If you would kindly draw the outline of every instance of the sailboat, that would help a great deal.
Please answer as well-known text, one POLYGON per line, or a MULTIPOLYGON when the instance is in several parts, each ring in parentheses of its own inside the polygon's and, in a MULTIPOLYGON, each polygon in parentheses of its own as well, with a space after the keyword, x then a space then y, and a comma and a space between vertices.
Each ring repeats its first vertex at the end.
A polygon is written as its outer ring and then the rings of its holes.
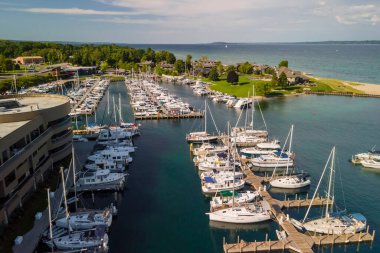
MULTIPOLYGON (((299 174, 289 175, 289 163, 286 169, 285 176, 280 178, 270 180, 270 185, 273 187, 291 189, 293 189, 305 187, 311 184, 310 178, 308 174, 303 173, 299 174)), ((289 153, 291 153, 293 136, 294 126, 292 125, 290 130, 290 134, 289 153)), ((273 170, 272 179, 275 174, 276 170, 276 167, 274 171, 273 170)), ((290 158, 288 155, 288 160, 290 160, 290 158)))
POLYGON ((334 212, 334 188, 335 162, 335 147, 333 147, 322 173, 321 177, 319 181, 311 202, 306 213, 304 218, 301 222, 291 219, 292 222, 297 228, 306 230, 312 232, 324 234, 335 234, 339 235, 344 234, 349 234, 359 232, 365 230, 367 225, 367 220, 363 215, 359 213, 347 214, 346 211, 334 212), (323 217, 309 220, 307 220, 308 215, 312 205, 325 173, 329 164, 330 162, 330 172, 328 180, 327 199, 326 207, 323 217))
MULTIPOLYGON (((239 206, 235 206, 235 187, 233 187, 232 192, 232 207, 229 207, 207 213, 209 216, 210 221, 216 221, 228 223, 243 224, 256 223, 266 221, 271 219, 269 202, 268 204, 266 201, 257 202, 250 204, 243 204, 239 206)), ((235 164, 235 156, 233 156, 234 160, 233 164, 235 164)), ((235 152, 236 150, 236 141, 235 143, 235 152)), ((235 184, 235 177, 233 177, 234 182, 235 184)))
MULTIPOLYGON (((205 110, 204 121, 205 125, 204 127, 204 131, 198 132, 190 132, 187 136, 186 134, 186 139, 188 143, 201 143, 199 144, 206 142, 215 142, 218 140, 218 136, 212 135, 208 133, 207 132, 207 103, 205 100, 205 110)), ((211 111, 210 113, 211 117, 212 117, 211 111)))

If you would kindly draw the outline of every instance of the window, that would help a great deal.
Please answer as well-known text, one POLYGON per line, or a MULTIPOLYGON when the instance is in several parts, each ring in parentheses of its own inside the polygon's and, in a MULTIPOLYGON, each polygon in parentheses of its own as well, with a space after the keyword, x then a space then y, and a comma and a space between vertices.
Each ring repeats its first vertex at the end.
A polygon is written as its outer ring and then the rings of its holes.
POLYGON ((5 180, 5 184, 7 188, 16 178, 15 171, 13 171, 6 176, 4 182, 5 180))
POLYGON ((2 152, 3 162, 5 162, 9 159, 7 150, 6 150, 2 152))

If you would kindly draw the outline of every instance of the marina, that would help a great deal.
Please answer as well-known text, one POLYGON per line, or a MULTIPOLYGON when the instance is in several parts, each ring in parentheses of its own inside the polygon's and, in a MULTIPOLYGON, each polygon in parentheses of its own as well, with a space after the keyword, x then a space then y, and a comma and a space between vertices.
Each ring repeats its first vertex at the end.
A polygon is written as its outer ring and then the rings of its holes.
MULTIPOLYGON (((312 252, 317 248, 326 246, 330 247, 341 244, 347 245, 351 244, 356 245, 360 244, 361 249, 367 249, 366 243, 376 243, 374 230, 368 230, 368 228, 363 232, 351 235, 315 235, 312 233, 306 236, 298 231, 289 220, 288 214, 292 215, 295 210, 303 210, 311 204, 316 209, 325 207, 327 203, 332 204, 332 199, 327 200, 326 198, 318 196, 312 201, 310 196, 306 192, 292 193, 292 192, 282 195, 275 191, 272 194, 272 189, 268 189, 267 186, 272 177, 252 171, 248 165, 250 160, 246 158, 242 158, 236 154, 234 156, 231 149, 232 156, 241 161, 241 172, 245 174, 246 184, 254 190, 257 190, 262 198, 269 204, 271 214, 277 223, 263 224, 265 230, 255 229, 255 225, 247 228, 231 225, 231 228, 236 227, 233 238, 225 225, 223 230, 217 225, 205 223, 210 230, 217 234, 219 245, 214 245, 214 252, 220 252, 221 249, 225 252, 261 252, 291 250, 301 252, 312 252), (285 240, 278 240, 273 232, 277 229, 277 225, 286 231, 287 236, 285 240), (238 243, 233 243, 238 236, 238 243)), ((113 202, 116 198, 120 201, 119 197, 115 198, 111 192, 120 191, 128 196, 130 196, 132 190, 140 187, 136 176, 143 182, 147 179, 144 175, 144 169, 140 171, 143 166, 154 167, 154 163, 147 163, 143 157, 140 151, 133 155, 133 167, 139 169, 133 171, 131 176, 132 180, 128 178, 128 189, 126 193, 124 187, 118 188, 116 184, 114 187, 104 186, 99 186, 83 188, 77 187, 78 192, 82 190, 89 192, 83 200, 87 205, 91 205, 96 209, 101 209, 113 202)), ((159 130, 157 126, 152 128, 152 124, 148 122, 143 125, 144 133, 144 141, 137 137, 135 144, 141 149, 147 151, 149 144, 145 142, 146 137, 155 142, 159 140, 162 142, 161 136, 157 136, 152 129, 159 130)), ((116 238, 115 231, 125 231, 126 227, 123 226, 126 219, 130 220, 129 216, 119 219, 112 227, 113 232, 109 236, 110 251, 114 252, 113 247, 125 247, 125 244, 119 244, 116 238)), ((80 156, 81 163, 84 164, 90 153, 96 151, 95 146, 95 142, 76 142, 77 147, 85 147, 80 156)), ((209 205, 200 198, 197 205, 197 209, 191 208, 192 212, 199 213, 198 219, 203 220, 208 218, 199 209, 207 211, 206 205, 209 205)), ((126 92, 123 83, 119 82, 111 85, 111 95, 126 92)), ((133 118, 132 111, 129 104, 123 101, 123 117, 127 119, 133 118)), ((168 155, 176 152, 171 147, 152 156, 163 162, 158 156, 161 156, 163 152, 168 155)), ((184 99, 189 99, 180 92, 187 87, 171 86, 165 86, 172 89, 182 95, 184 99)), ((176 133, 173 140, 177 137, 184 138, 184 136, 190 129, 186 128, 176 133)), ((98 110, 107 110, 107 100, 103 100, 98 106, 98 110)), ((179 167, 183 162, 179 156, 177 161, 169 166, 173 170, 176 163, 179 167)), ((185 142, 180 147, 182 156, 187 153, 185 142)), ((190 178, 195 179, 193 170, 190 170, 185 173, 190 178)), ((213 114, 218 113, 218 108, 211 104, 210 108, 213 114)), ((227 138, 229 138, 225 135, 221 137, 221 142, 228 146, 227 138)), ((132 199, 127 198, 121 203, 136 201, 133 196, 132 199)), ((237 118, 239 113, 233 109, 229 113, 233 113, 237 118)), ((197 104, 200 109, 204 102, 201 100, 197 104)), ((158 123, 166 125, 172 121, 165 121, 166 123, 158 123)), ((222 123, 214 114, 217 122, 222 123)), ((182 201, 174 205, 184 204, 182 201)), ((118 209, 122 208, 119 201, 118 209)), ((131 208, 131 203, 125 211, 131 208)), ((184 120, 198 120, 189 118, 184 120)), ((195 199, 200 197, 197 193, 195 199)), ((220 107, 221 111, 227 110, 220 107)), ((89 120, 94 120, 93 115, 89 120)), ((152 181, 151 174, 148 178, 152 181)), ((273 178, 281 178, 281 176, 277 176, 273 178)), ((187 168, 192 167, 187 164, 187 168)), ((248 186, 244 186, 246 191, 248 186)), ((183 209, 178 206, 178 210, 183 209)), ((297 144, 295 144, 297 153, 297 144)), ((177 174, 182 172, 176 171, 177 174)), ((160 122, 153 120, 152 122, 160 122)), ((69 190, 73 193, 73 189, 69 190)), ((193 252, 189 248, 189 252, 193 252)), ((190 188, 188 188, 187 195, 190 188)))

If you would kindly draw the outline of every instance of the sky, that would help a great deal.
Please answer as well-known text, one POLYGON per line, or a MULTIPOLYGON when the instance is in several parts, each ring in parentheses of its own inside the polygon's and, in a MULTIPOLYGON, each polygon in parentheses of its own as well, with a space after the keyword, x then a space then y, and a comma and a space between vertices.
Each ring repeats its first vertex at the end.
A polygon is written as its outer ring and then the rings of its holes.
POLYGON ((47 41, 108 42, 137 44, 142 43, 148 44, 163 43, 171 43, 250 42, 300 42, 338 40, 380 40, 380 0, 375 0, 0 0, 0 39, 47 41))

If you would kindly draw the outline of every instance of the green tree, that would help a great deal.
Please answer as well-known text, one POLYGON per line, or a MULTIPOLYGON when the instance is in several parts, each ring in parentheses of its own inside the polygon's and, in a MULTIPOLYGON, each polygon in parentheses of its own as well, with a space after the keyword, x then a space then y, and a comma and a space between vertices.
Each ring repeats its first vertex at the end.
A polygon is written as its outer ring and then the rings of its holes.
POLYGON ((214 81, 218 81, 219 79, 219 77, 218 72, 216 67, 213 67, 210 71, 208 77, 210 80, 214 81))
POLYGON ((252 74, 253 72, 253 66, 247 62, 245 63, 240 65, 238 69, 239 72, 246 74, 252 74))
POLYGON ((237 73, 233 70, 231 71, 229 71, 227 75, 227 81, 228 83, 235 84, 235 86, 238 82, 239 81, 239 77, 237 73))
POLYGON ((188 70, 192 69, 192 61, 191 63, 192 59, 192 56, 191 55, 187 55, 186 58, 186 62, 185 60, 186 66, 186 67, 188 70))
POLYGON ((235 71, 236 69, 234 65, 230 65, 226 68, 226 72, 228 73, 232 71, 235 71))
POLYGON ((108 63, 106 61, 102 63, 100 67, 100 68, 102 71, 106 71, 109 67, 108 63))
POLYGON ((174 64, 174 69, 180 74, 184 73, 185 71, 185 62, 183 60, 179 59, 180 60, 176 60, 174 64))
POLYGON ((288 67, 288 60, 282 60, 278 65, 279 69, 281 67, 288 67))
POLYGON ((273 73, 272 75, 271 84, 273 87, 277 86, 278 84, 278 78, 276 73, 273 73))
POLYGON ((286 74, 283 72, 282 72, 279 77, 278 80, 278 85, 281 85, 279 86, 284 87, 288 85, 288 82, 286 74))

